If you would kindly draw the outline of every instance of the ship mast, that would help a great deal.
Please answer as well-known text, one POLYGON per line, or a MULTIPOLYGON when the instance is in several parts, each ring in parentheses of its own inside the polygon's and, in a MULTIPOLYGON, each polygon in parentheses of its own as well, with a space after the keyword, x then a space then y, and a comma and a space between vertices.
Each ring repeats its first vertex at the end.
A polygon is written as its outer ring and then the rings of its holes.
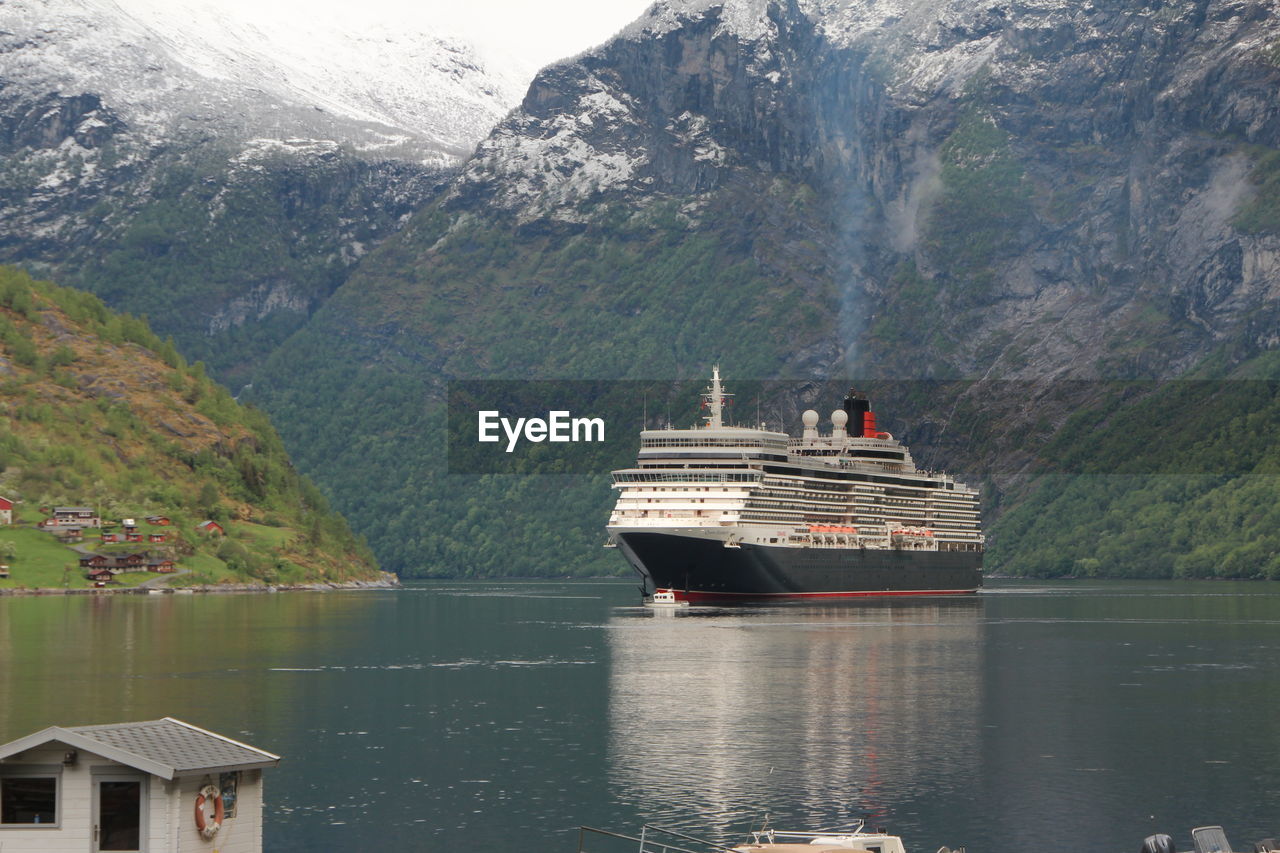
POLYGON ((703 393, 704 407, 708 409, 711 414, 704 416, 709 428, 715 429, 723 427, 723 406, 726 398, 734 395, 724 393, 721 384, 718 365, 714 365, 711 386, 703 393))

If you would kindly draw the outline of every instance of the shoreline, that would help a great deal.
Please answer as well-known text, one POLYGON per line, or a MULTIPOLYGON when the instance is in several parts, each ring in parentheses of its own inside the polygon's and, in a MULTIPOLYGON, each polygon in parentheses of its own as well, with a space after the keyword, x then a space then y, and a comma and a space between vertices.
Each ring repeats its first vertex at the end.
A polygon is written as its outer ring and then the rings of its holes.
POLYGON ((402 586, 397 575, 381 571, 379 579, 336 582, 319 581, 293 584, 268 584, 236 583, 175 587, 129 587, 113 589, 109 588, 12 588, 0 589, 0 597, 74 596, 119 595, 178 595, 232 593, 271 593, 301 591, 329 592, 333 591, 398 589, 402 586))

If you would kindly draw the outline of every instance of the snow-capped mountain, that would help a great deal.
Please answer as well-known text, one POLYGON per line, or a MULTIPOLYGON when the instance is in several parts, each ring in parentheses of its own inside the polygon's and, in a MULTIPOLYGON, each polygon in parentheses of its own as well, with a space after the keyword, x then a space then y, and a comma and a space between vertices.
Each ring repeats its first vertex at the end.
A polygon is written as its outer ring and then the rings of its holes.
POLYGON ((187 353, 229 376, 280 341, 328 296, 362 255, 399 227, 519 98, 530 71, 508 56, 497 58, 434 26, 424 15, 388 21, 351 4, 312 7, 290 0, 3 0, 0 4, 0 259, 99 293, 116 308, 150 315, 157 330, 175 335, 187 353))
POLYGON ((333 141, 359 151, 444 164, 458 162, 520 97, 528 69, 499 66, 458 37, 425 29, 425 23, 362 19, 357 13, 303 17, 267 3, 253 10, 208 0, 9 0, 0 6, 0 73, 9 88, 20 87, 32 93, 94 94, 133 131, 160 139, 191 131, 240 138, 308 138, 333 141))

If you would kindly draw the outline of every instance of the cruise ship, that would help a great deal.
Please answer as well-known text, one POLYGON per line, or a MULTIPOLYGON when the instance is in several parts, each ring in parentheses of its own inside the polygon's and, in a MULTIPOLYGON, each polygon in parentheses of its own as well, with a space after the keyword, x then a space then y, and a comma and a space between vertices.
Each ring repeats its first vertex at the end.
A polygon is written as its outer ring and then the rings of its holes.
POLYGON ((876 416, 864 396, 851 392, 830 416, 830 431, 820 432, 818 412, 805 411, 801 438, 757 427, 728 426, 724 422, 725 393, 717 366, 703 398, 705 424, 689 429, 642 429, 636 466, 612 472, 617 501, 608 524, 609 539, 643 578, 646 594, 671 592, 677 600, 705 604, 896 595, 974 594, 980 587, 983 546, 978 491, 945 474, 917 468, 907 448, 876 425, 876 416))

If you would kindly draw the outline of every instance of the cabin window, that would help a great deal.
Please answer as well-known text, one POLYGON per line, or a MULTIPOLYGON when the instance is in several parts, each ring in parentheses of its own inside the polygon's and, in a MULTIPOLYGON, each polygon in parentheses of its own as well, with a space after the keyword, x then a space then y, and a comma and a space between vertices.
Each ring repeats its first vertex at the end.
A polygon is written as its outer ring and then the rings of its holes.
POLYGON ((58 822, 58 793, 59 773, 56 768, 21 768, 13 767, 0 770, 0 826, 6 827, 19 826, 56 826, 58 822))
POLYGON ((236 804, 240 779, 240 771, 235 771, 220 774, 220 789, 224 805, 224 817, 228 819, 235 817, 236 804))

